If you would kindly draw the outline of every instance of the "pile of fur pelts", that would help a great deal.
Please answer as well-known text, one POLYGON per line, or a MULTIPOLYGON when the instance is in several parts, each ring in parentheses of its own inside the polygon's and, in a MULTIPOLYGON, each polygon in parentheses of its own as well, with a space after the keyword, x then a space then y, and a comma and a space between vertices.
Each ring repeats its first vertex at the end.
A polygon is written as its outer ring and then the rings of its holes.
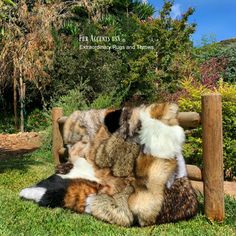
POLYGON ((172 103, 163 103, 133 108, 124 108, 117 110, 108 109, 98 110, 76 111, 69 116, 64 125, 64 141, 68 148, 69 154, 68 162, 57 166, 55 174, 33 186, 24 189, 19 193, 22 198, 35 201, 39 206, 50 207, 63 207, 79 213, 88 213, 101 220, 126 227, 136 225, 145 226, 188 219, 196 215, 198 208, 197 198, 187 176, 185 163, 182 153, 182 146, 185 139, 184 130, 177 124, 178 106, 172 103))

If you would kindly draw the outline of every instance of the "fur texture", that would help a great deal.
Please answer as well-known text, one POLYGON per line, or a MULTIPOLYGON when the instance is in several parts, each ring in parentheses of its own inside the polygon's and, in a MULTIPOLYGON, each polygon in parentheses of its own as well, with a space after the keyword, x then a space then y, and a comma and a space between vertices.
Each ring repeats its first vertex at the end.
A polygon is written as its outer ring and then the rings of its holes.
POLYGON ((156 119, 151 118, 151 116, 145 112, 141 112, 140 117, 142 126, 140 132, 140 144, 144 146, 144 153, 159 157, 159 158, 172 159, 182 152, 182 146, 185 140, 185 135, 183 130, 180 126, 176 125, 172 126, 167 125, 156 119))
MULTIPOLYGON (((175 181, 176 175, 176 163, 175 156, 181 154, 181 148, 184 141, 184 134, 182 129, 177 124, 177 106, 173 104, 157 105, 155 104, 147 107, 143 106, 139 108, 132 109, 124 108, 120 117, 120 128, 112 135, 108 134, 105 128, 100 129, 95 139, 95 143, 92 149, 93 154, 90 158, 95 164, 99 170, 112 170, 107 172, 108 176, 114 175, 121 176, 136 175, 136 179, 133 183, 135 191, 130 197, 122 192, 130 185, 128 180, 126 187, 120 187, 118 191, 112 197, 106 194, 98 194, 88 198, 91 205, 90 210, 93 215, 108 222, 124 226, 132 225, 133 223, 130 217, 130 210, 135 217, 142 226, 154 224, 158 215, 162 208, 165 186, 170 178, 173 177, 169 187, 175 181), (140 156, 136 163, 136 169, 133 173, 134 162, 127 152, 130 147, 126 150, 129 144, 133 145, 133 141, 137 141, 143 145, 146 153, 140 156), (115 163, 119 163, 117 172, 113 170, 115 163), (123 201, 116 203, 116 194, 123 201), (128 208, 127 202, 123 200, 125 199, 130 203, 128 208), (125 222, 120 219, 126 219, 125 222), (123 171, 120 174, 119 170, 123 171)), ((105 175, 100 172, 100 178, 104 180, 105 175)), ((111 189, 117 186, 115 183, 111 189)))
POLYGON ((125 188, 120 192, 111 196, 106 195, 108 194, 101 194, 90 197, 88 199, 91 205, 91 214, 97 218, 112 224, 116 224, 127 227, 132 225, 133 223, 133 215, 128 206, 128 198, 133 191, 133 188, 130 186, 128 186, 125 188))
MULTIPOLYGON (((36 201, 43 206, 60 206, 68 208, 79 213, 84 212, 90 213, 99 219, 123 226, 131 226, 137 221, 142 226, 158 223, 170 222, 188 218, 196 214, 197 201, 190 184, 185 177, 186 173, 185 164, 181 151, 184 138, 183 130, 178 125, 177 118, 178 107, 174 104, 166 103, 164 104, 154 104, 131 109, 127 108, 114 111, 105 109, 101 110, 79 111, 75 112, 68 118, 64 127, 64 141, 69 145, 70 163, 58 166, 57 174, 41 183, 40 187, 47 185, 45 194, 41 189, 38 193, 37 198, 33 199, 29 192, 34 189, 28 188, 23 197, 36 201), (141 144, 144 148, 144 153, 139 154, 141 144)), ((38 192, 35 188, 34 194, 38 192)))
POLYGON ((64 199, 63 198, 64 203, 64 207, 76 212, 81 213, 85 212, 86 204, 86 200, 90 195, 97 194, 98 192, 102 187, 101 185, 96 182, 89 181, 82 179, 74 179, 76 180, 71 180, 66 191, 66 193, 64 199))
POLYGON ((87 154, 89 151, 91 146, 91 142, 81 141, 79 141, 73 145, 69 147, 68 151, 69 157, 68 161, 72 163, 74 163, 78 160, 76 159, 82 158, 86 158, 87 154))
MULTIPOLYGON (((179 142, 174 142, 183 133, 179 132, 173 139, 169 132, 173 132, 173 129, 169 129, 170 127, 174 128, 159 121, 159 123, 153 122, 158 120, 151 118, 150 112, 153 110, 149 107, 141 107, 143 108, 133 110, 123 109, 123 113, 121 114, 120 127, 115 134, 111 135, 108 139, 104 140, 98 148, 94 159, 96 164, 101 168, 109 168, 112 170, 112 174, 118 176, 136 175, 136 180, 133 184, 135 191, 129 198, 128 203, 132 214, 137 218, 140 225, 144 226, 154 224, 162 206, 165 186, 168 180, 174 173, 176 169, 176 164, 175 155, 177 151, 181 153, 181 148, 183 141, 179 142), (155 153, 150 152, 151 155, 144 154, 140 155, 136 162, 136 169, 133 173, 134 164, 136 159, 135 155, 129 156, 131 146, 127 146, 131 143, 134 147, 139 146, 129 141, 134 139, 132 139, 131 135, 135 136, 140 128, 141 123, 141 129, 139 139, 143 132, 146 140, 142 143, 144 147, 149 149, 149 141, 156 138, 154 141, 161 141, 163 132, 166 137, 167 146, 171 143, 174 149, 166 156, 162 152, 161 158, 155 153), (122 172, 115 172, 114 167, 117 163, 119 168, 122 172), (137 117, 141 118, 143 112, 144 114, 144 119, 140 122, 137 117), (132 126, 130 121, 131 117, 135 124, 132 126), (159 136, 161 136, 159 139, 155 137, 157 131, 159 136), (153 121, 150 127, 149 124, 150 120, 153 121), (148 132, 151 128, 155 132, 148 132), (133 162, 131 156, 135 157, 133 162), (169 141, 172 138, 173 143, 169 141), (159 128, 160 125, 162 129, 159 128)), ((89 200, 92 204, 91 211, 93 215, 101 219, 124 226, 132 224, 131 221, 124 223, 119 219, 124 218, 124 212, 129 212, 124 204, 117 206, 115 199, 104 195, 101 197, 98 195, 89 200), (101 210, 99 206, 103 204, 104 200, 107 206, 106 210, 101 210), (93 204, 92 199, 97 203, 93 204), (118 215, 119 211, 122 216, 118 215)), ((166 115, 166 123, 168 123, 168 119, 173 119, 174 115, 167 115, 168 110, 166 105, 164 109, 161 110, 160 119, 166 115)), ((152 116, 156 116, 158 112, 154 112, 152 116)), ((122 190, 118 195, 122 197, 122 190)), ((166 146, 162 143, 165 149, 167 150, 166 146)), ((155 105, 153 109, 158 108, 155 105)))
POLYGON ((153 104, 152 104, 146 108, 146 112, 150 115, 151 118, 159 120, 163 123, 168 125, 170 126, 174 125, 178 125, 177 115, 178 113, 178 108, 177 104, 173 103, 155 103, 153 104))
POLYGON ((63 137, 64 143, 72 145, 80 141, 84 141, 86 142, 94 140, 94 137, 100 126, 105 124, 111 134, 114 132, 120 127, 119 122, 122 110, 121 109, 117 110, 111 109, 102 109, 98 110, 94 109, 91 109, 86 111, 76 111, 71 114, 67 119, 63 127, 63 137))
POLYGON ((117 177, 125 177, 133 175, 133 170, 135 161, 138 156, 140 148, 138 144, 132 143, 126 141, 117 134, 113 134, 113 135, 99 146, 95 157, 95 162, 97 166, 101 168, 105 168, 107 167, 111 168, 112 174, 117 177))
POLYGON ((65 162, 67 163, 62 163, 57 165, 55 168, 55 174, 61 174, 63 175, 68 174, 73 167, 73 164, 70 162, 65 162))
POLYGON ((148 154, 152 154, 153 156, 157 156, 161 158, 176 158, 177 162, 177 167, 176 171, 169 179, 166 186, 170 187, 173 183, 176 178, 181 178, 187 176, 187 172, 185 163, 184 159, 182 155, 182 146, 185 140, 185 136, 184 131, 178 124, 177 116, 178 114, 178 105, 171 103, 164 103, 162 104, 153 104, 140 111, 139 114, 142 126, 142 127, 139 133, 139 141, 141 145, 144 145, 144 153, 148 154))
POLYGON ((89 163, 86 159, 82 158, 78 158, 74 164, 73 167, 70 171, 70 172, 64 175, 57 175, 64 179, 70 179, 81 178, 92 181, 99 182, 99 180, 100 179, 96 178, 94 170, 92 164, 89 163))
POLYGON ((167 160, 159 158, 154 157, 149 155, 141 154, 137 160, 136 165, 136 180, 134 183, 135 191, 130 197, 128 201, 129 207, 133 214, 138 220, 139 224, 142 226, 146 226, 151 225, 156 223, 156 217, 159 213, 161 209, 164 197, 164 192, 165 186, 167 181, 171 175, 175 171, 176 165, 176 160, 167 160))
MULTIPOLYGON (((104 157, 97 155, 98 154, 98 150, 102 145, 103 147, 107 146, 106 144, 111 137, 111 135, 104 126, 101 126, 101 127, 97 133, 93 142, 92 142, 90 150, 87 156, 87 158, 88 162, 92 164, 95 174, 96 178, 100 179, 100 183, 106 187, 107 194, 112 195, 119 192, 128 185, 129 185, 130 179, 131 178, 125 178, 117 177, 112 174, 112 169, 110 168, 102 168, 97 165, 95 160, 98 156, 102 158, 104 157)), ((113 145, 113 148, 116 149, 116 145, 113 145)))
MULTIPOLYGON (((76 111, 71 114, 67 119, 63 127, 63 137, 64 143, 68 148, 69 157, 69 161, 73 163, 80 157, 83 157, 90 147, 92 141, 94 141, 94 138, 99 128, 104 124, 104 120, 108 115, 109 113, 114 111, 111 109, 104 109, 98 110, 93 109, 85 111, 76 111)), ((112 126, 111 119, 107 119, 106 123, 111 129, 115 129, 112 126)))
POLYGON ((23 198, 37 202, 37 203, 40 202, 40 201, 44 195, 46 193, 47 189, 42 187, 33 186, 33 187, 26 188, 22 190, 21 191, 19 195, 22 199, 23 198))
POLYGON ((86 205, 86 199, 91 195, 99 193, 97 192, 104 193, 103 186, 96 182, 83 179, 70 179, 62 178, 56 174, 51 176, 46 179, 41 181, 35 186, 29 188, 23 189, 20 193, 20 197, 28 200, 32 200, 36 202, 39 206, 55 208, 56 207, 61 207, 66 208, 79 213, 84 213, 86 205))
POLYGON ((190 218, 196 215, 198 210, 198 203, 196 194, 190 182, 187 177, 181 177, 183 178, 176 179, 170 188, 165 188, 164 195, 164 200, 161 211, 160 212, 156 219, 156 223, 160 224, 162 223, 177 222, 177 221, 185 219, 185 220, 190 218))
POLYGON ((64 125, 63 130, 63 139, 66 145, 67 144, 74 144, 79 141, 81 141, 84 137, 88 137, 89 140, 93 139, 98 129, 103 122, 106 114, 107 114, 108 110, 107 109, 97 110, 91 109, 93 110, 83 111, 76 111, 71 114, 67 119, 64 125))
POLYGON ((66 180, 57 175, 52 175, 46 179, 39 182, 39 183, 32 187, 23 189, 20 193, 20 197, 27 200, 31 200, 36 202, 39 206, 50 207, 54 208, 55 207, 63 207, 63 202, 66 191, 67 188, 69 184, 69 180, 66 180), (39 189, 44 190, 42 191, 38 191, 39 189))

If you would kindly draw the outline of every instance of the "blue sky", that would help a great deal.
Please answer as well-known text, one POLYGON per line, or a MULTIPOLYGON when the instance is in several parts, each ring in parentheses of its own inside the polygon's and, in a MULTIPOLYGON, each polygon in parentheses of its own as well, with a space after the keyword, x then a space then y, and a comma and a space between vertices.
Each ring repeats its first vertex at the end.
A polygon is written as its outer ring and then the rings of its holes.
MULTIPOLYGON (((186 11, 190 7, 195 7, 195 12, 191 17, 189 22, 193 22, 197 24, 196 32, 194 34, 192 38, 193 41, 196 46, 200 45, 201 41, 203 37, 207 36, 207 38, 211 38, 217 41, 217 42, 222 40, 232 38, 236 38, 236 0, 175 0, 174 5, 172 9, 172 17, 180 17, 182 13, 186 11)), ((155 6, 156 10, 160 10, 163 4, 163 0, 149 0, 148 2, 155 6)))

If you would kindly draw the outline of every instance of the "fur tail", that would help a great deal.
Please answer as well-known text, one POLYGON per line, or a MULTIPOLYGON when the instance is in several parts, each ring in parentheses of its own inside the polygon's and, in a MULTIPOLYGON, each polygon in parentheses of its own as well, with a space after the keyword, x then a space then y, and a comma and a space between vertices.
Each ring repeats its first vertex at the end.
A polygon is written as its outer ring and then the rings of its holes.
POLYGON ((103 220, 112 224, 115 224, 126 227, 131 226, 133 223, 133 216, 128 206, 128 198, 134 189, 130 186, 128 186, 121 192, 117 194, 116 194, 111 197, 105 194, 101 194, 90 197, 86 201, 89 202, 90 207, 89 211, 91 212, 93 216, 97 217, 99 219, 103 220))
POLYGON ((59 207, 63 207, 65 194, 66 194, 66 190, 69 182, 68 181, 70 180, 63 179, 59 176, 57 175, 53 175, 47 178, 48 179, 43 180, 36 185, 28 188, 23 189, 20 193, 20 197, 27 200, 31 200, 35 202, 40 206, 47 207, 53 207, 51 208, 59 207))
POLYGON ((156 223, 161 224, 161 223, 176 222, 181 220, 185 220, 191 218, 197 214, 198 210, 198 203, 197 196, 190 182, 187 177, 181 177, 183 178, 176 179, 172 186, 170 188, 166 188, 164 192, 164 200, 160 214, 157 216, 156 223))
MULTIPOLYGON (((169 160, 157 158, 154 158, 147 173, 148 178, 146 184, 143 186, 135 186, 135 192, 130 196, 129 201, 129 206, 132 212, 138 219, 140 225, 145 226, 155 224, 157 215, 158 215, 161 209, 164 198, 163 199, 164 193, 165 185, 171 175, 175 171, 176 165, 176 160, 169 160)), ((143 155, 142 158, 146 158, 143 155)))

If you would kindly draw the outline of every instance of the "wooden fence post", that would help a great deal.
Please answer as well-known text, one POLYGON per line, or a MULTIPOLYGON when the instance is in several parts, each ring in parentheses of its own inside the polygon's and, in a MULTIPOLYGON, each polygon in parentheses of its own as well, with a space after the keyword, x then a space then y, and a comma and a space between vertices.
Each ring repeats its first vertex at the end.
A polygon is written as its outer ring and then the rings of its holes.
POLYGON ((61 134, 58 120, 63 116, 63 109, 58 107, 56 107, 52 109, 52 124, 53 128, 52 129, 52 149, 53 157, 56 165, 60 163, 59 151, 63 146, 63 139, 61 134))
POLYGON ((222 100, 220 94, 211 94, 202 96, 202 115, 203 137, 203 170, 204 192, 204 213, 210 220, 223 221, 224 217, 224 188, 223 165, 223 143, 222 120, 222 100))

